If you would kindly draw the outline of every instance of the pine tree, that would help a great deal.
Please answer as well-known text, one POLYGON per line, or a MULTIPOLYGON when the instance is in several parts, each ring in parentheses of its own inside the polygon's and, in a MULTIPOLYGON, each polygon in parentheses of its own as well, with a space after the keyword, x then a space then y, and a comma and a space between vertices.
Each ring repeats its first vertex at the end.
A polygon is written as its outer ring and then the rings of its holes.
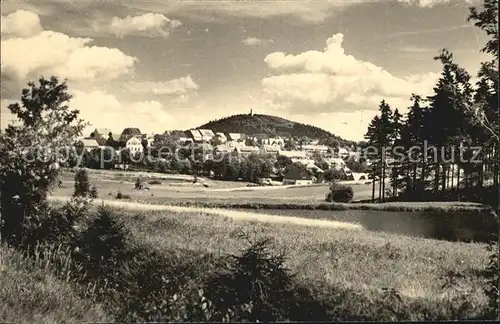
POLYGON ((90 190, 90 184, 87 171, 84 169, 79 169, 75 175, 74 184, 74 197, 85 197, 89 196, 90 190))

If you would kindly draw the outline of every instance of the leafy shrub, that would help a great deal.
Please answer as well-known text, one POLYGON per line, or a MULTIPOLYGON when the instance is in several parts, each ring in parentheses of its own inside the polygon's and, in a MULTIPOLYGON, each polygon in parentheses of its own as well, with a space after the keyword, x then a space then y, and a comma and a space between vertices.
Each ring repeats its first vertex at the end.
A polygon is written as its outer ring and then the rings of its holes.
POLYGON ((341 180, 346 177, 345 176, 343 172, 339 170, 333 169, 329 169, 324 172, 323 177, 324 180, 329 182, 337 180, 341 180))
POLYGON ((118 190, 116 197, 116 199, 129 199, 131 198, 130 195, 125 195, 123 194, 119 191, 118 190))
POLYGON ((354 194, 352 187, 335 183, 334 183, 330 185, 330 191, 327 195, 325 199, 328 202, 342 202, 347 203, 352 201, 354 194))
POLYGON ((79 169, 76 173, 75 175, 74 182, 74 197, 85 197, 89 196, 91 190, 90 188, 90 184, 87 170, 83 169, 79 169))

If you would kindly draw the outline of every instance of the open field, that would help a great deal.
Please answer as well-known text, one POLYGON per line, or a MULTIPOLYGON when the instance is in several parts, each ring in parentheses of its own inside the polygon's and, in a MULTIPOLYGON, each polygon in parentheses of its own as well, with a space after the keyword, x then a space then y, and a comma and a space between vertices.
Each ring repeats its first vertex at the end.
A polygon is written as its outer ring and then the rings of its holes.
MULTIPOLYGON (((251 187, 245 187, 247 182, 237 182, 210 180, 205 180, 211 187, 205 188, 200 184, 192 184, 192 176, 157 174, 150 178, 143 177, 145 183, 157 179, 161 184, 148 185, 150 190, 146 192, 138 192, 134 190, 134 184, 137 177, 141 173, 109 172, 101 173, 89 172, 90 182, 98 188, 101 198, 109 195, 115 196, 118 191, 140 201, 160 201, 164 199, 166 203, 175 200, 179 201, 186 200, 209 201, 242 201, 272 201, 323 202, 328 191, 328 184, 322 184, 306 186, 251 187)), ((70 196, 73 192, 74 175, 70 173, 65 173, 62 178, 63 182, 63 188, 57 188, 53 194, 57 196, 70 196)), ((355 200, 362 200, 371 198, 371 185, 353 185, 355 200)))
POLYGON ((483 300, 479 289, 482 285, 473 279, 475 273, 485 266, 488 255, 483 245, 456 243, 407 237, 382 233, 374 233, 348 227, 333 229, 320 226, 299 226, 295 224, 276 224, 264 222, 254 222, 201 212, 151 211, 139 213, 129 211, 124 220, 137 238, 166 249, 186 248, 194 250, 221 253, 235 253, 246 245, 245 241, 238 237, 238 233, 246 233, 251 236, 269 236, 275 238, 277 251, 284 248, 287 252, 289 267, 295 270, 302 279, 321 282, 330 286, 349 288, 361 291, 377 290, 386 287, 393 287, 409 298, 424 298, 433 302, 452 297, 453 294, 460 294, 460 290, 467 291, 479 300, 483 300), (468 275, 453 290, 442 290, 443 278, 449 268, 468 275))
POLYGON ((254 241, 262 237, 272 237, 274 241, 273 249, 275 253, 286 251, 286 265, 296 273, 298 280, 311 288, 318 297, 335 309, 330 311, 340 316, 355 318, 369 316, 364 312, 377 312, 377 307, 389 307, 387 303, 401 304, 404 309, 396 318, 417 320, 427 318, 473 318, 482 312, 487 302, 482 290, 484 286, 479 274, 487 263, 488 253, 483 244, 470 244, 433 240, 386 233, 367 231, 355 225, 333 226, 339 222, 324 222, 331 226, 323 226, 313 220, 309 222, 294 222, 294 217, 255 217, 260 214, 239 211, 161 206, 146 206, 135 203, 114 202, 112 208, 130 231, 134 241, 164 251, 188 250, 198 253, 210 253, 220 256, 238 252, 249 245, 248 240, 254 241), (388 289, 396 293, 402 300, 391 302, 383 299, 383 293, 388 289), (342 299, 336 294, 343 293, 342 299))

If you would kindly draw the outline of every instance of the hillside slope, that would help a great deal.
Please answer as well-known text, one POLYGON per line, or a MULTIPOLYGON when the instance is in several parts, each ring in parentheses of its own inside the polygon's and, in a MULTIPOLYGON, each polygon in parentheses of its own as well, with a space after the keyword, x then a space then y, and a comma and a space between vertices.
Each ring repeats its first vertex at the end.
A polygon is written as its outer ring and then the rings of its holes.
POLYGON ((261 134, 274 135, 281 133, 288 133, 293 137, 298 138, 305 137, 319 139, 324 139, 331 138, 337 140, 342 145, 349 145, 354 142, 343 139, 329 132, 318 127, 288 120, 280 117, 258 114, 253 115, 245 114, 239 114, 212 121, 198 127, 198 129, 210 129, 216 132, 231 133, 261 134))

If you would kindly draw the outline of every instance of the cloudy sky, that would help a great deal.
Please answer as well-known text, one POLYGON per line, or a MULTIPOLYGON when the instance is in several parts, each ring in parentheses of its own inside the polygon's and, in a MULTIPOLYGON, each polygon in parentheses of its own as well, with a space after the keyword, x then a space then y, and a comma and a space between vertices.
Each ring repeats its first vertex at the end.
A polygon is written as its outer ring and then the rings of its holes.
POLYGON ((56 75, 67 79, 73 98, 70 105, 81 110, 81 116, 96 127, 108 127, 119 133, 125 127, 138 127, 144 132, 162 132, 168 129, 184 129, 198 126, 210 120, 249 111, 274 115, 319 126, 347 139, 360 140, 381 99, 405 112, 411 93, 430 94, 441 67, 432 59, 443 46, 453 52, 457 62, 474 74, 484 57, 478 52, 485 40, 485 35, 466 21, 468 6, 476 0, 357 0, 209 1, 153 0, 1 0, 1 62, 2 128, 11 118, 6 109, 8 103, 20 98, 20 89, 30 80, 35 80, 40 76, 56 75))

